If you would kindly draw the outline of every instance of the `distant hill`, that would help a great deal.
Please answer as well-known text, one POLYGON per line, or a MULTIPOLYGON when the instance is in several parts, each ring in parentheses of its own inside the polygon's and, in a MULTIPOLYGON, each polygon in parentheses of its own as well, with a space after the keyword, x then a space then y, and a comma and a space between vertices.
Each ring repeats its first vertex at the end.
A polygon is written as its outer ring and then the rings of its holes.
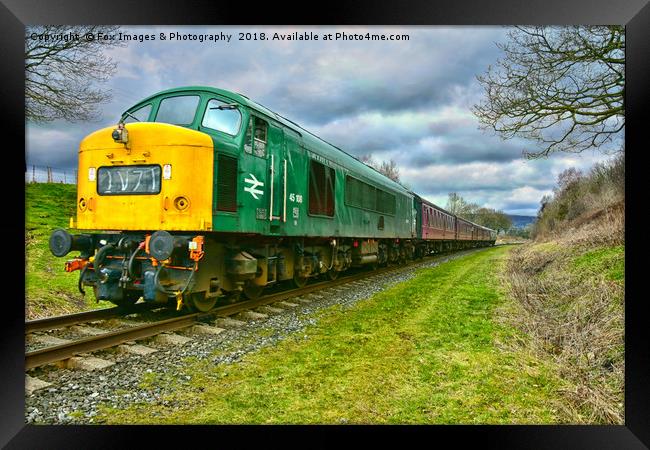
POLYGON ((535 216, 512 215, 511 215, 507 216, 512 220, 513 226, 513 228, 523 228, 532 223, 536 220, 535 216))

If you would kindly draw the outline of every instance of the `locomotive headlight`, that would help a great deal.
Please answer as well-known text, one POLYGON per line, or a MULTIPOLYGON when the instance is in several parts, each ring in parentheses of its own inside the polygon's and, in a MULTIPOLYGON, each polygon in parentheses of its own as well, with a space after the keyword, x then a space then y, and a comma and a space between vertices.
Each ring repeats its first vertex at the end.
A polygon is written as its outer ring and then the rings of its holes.
POLYGON ((172 168, 171 164, 165 164, 163 167, 163 179, 167 180, 171 179, 172 168))
POLYGON ((128 143, 128 132, 123 123, 119 123, 116 129, 113 130, 112 135, 113 140, 117 143, 121 143, 126 144, 128 143))
POLYGON ((96 168, 94 167, 89 167, 88 172, 88 181, 95 181, 96 179, 96 168))

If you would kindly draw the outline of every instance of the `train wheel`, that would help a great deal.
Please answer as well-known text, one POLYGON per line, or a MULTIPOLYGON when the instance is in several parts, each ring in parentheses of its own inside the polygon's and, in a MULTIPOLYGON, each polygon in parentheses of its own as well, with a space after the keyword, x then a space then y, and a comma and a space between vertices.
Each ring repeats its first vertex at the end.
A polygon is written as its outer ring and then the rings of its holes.
POLYGON ((305 286, 306 285, 308 281, 308 277, 303 277, 296 275, 295 274, 293 278, 294 284, 297 288, 301 288, 305 286))
POLYGON ((263 291, 265 286, 260 286, 251 282, 252 281, 247 281, 243 287, 243 292, 245 296, 249 299, 254 300, 260 297, 263 291))
POLYGON ((196 292, 189 295, 188 304, 189 309, 193 311, 200 312, 206 312, 212 309, 216 303, 218 297, 206 297, 206 291, 196 292))
POLYGON ((336 280, 339 276, 340 272, 339 272, 335 270, 331 270, 327 272, 327 278, 332 281, 336 280))

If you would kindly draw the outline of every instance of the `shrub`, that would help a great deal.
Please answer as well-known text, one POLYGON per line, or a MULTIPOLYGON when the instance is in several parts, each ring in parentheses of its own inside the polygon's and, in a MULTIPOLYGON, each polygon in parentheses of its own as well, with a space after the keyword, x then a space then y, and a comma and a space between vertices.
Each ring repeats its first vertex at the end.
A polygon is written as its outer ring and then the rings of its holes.
POLYGON ((592 216, 599 211, 605 210, 624 202, 625 188, 625 173, 624 152, 608 163, 597 163, 590 170, 588 174, 584 175, 574 168, 567 169, 558 176, 557 186, 554 190, 554 196, 545 196, 542 200, 537 220, 532 231, 532 236, 536 239, 540 240, 562 232, 576 222, 587 216, 592 216))

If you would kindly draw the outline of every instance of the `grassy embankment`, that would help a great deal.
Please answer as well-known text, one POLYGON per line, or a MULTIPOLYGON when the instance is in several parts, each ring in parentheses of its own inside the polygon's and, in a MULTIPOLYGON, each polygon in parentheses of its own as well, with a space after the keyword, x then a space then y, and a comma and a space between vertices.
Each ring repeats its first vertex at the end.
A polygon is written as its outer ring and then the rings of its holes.
POLYGON ((25 199, 26 211, 25 238, 26 262, 26 300, 25 311, 27 319, 75 312, 109 305, 105 302, 98 306, 91 292, 84 298, 77 289, 78 273, 64 273, 65 258, 57 258, 51 254, 48 244, 50 233, 57 228, 69 228, 69 217, 76 215, 76 185, 49 183, 25 184, 26 195, 25 199))
POLYGON ((512 323, 531 337, 529 345, 536 354, 553 359, 561 374, 573 387, 563 392, 567 399, 564 414, 576 422, 624 424, 624 281, 625 234, 624 224, 625 196, 625 154, 621 153, 608 162, 596 164, 586 173, 570 168, 560 174, 553 195, 545 198, 534 228, 535 243, 513 251, 506 272, 511 297, 516 300, 509 316, 512 323))
POLYGON ((510 296, 515 299, 506 315, 511 323, 531 338, 525 345, 542 358, 551 357, 569 386, 563 393, 568 401, 563 404, 563 414, 575 422, 624 424, 624 254, 624 207, 621 202, 613 206, 583 215, 564 225, 562 231, 549 234, 538 242, 515 249, 508 261, 506 275, 510 296))
POLYGON ((561 414, 562 392, 574 387, 558 376, 556 365, 549 359, 531 353, 527 347, 514 347, 511 342, 527 342, 527 336, 500 318, 500 310, 509 303, 498 278, 512 247, 488 249, 421 272, 414 278, 367 299, 344 311, 335 306, 321 312, 316 323, 294 337, 246 356, 238 363, 214 366, 207 360, 186 362, 191 381, 162 374, 148 374, 143 386, 167 386, 173 392, 157 405, 139 404, 125 411, 106 407, 98 420, 113 423, 512 423, 556 423, 570 420, 561 414))

